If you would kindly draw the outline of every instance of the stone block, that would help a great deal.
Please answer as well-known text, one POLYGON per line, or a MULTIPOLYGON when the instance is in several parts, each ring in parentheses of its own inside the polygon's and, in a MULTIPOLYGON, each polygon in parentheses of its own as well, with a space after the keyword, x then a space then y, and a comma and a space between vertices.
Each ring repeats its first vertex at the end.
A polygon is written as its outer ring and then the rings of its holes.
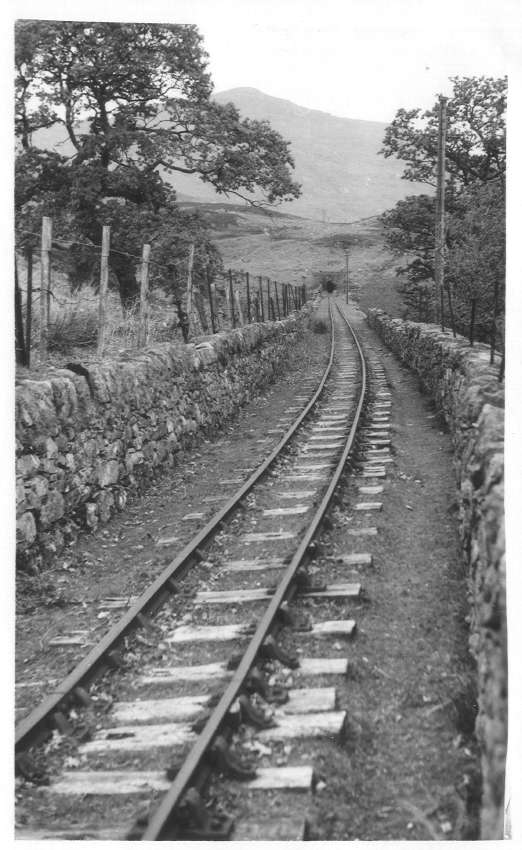
POLYGON ((100 487, 107 487, 118 482, 119 474, 119 464, 117 460, 110 460, 108 461, 102 461, 98 463, 97 470, 97 479, 100 487))
POLYGON ((101 522, 107 522, 114 511, 114 497, 111 491, 107 490, 103 490, 97 497, 98 511, 99 518, 101 522))
POLYGON ((24 482, 22 478, 16 478, 16 504, 18 513, 22 512, 26 510, 25 497, 25 491, 24 482))
POLYGON ((46 496, 49 490, 49 483, 48 478, 40 475, 31 478, 27 483, 25 489, 25 497, 28 507, 33 508, 40 508, 43 500, 46 496))
POLYGON ((99 522, 98 517, 98 511, 96 503, 88 502, 85 506, 85 520, 87 527, 94 531, 97 527, 99 522))
POLYGON ((132 472, 135 467, 140 464, 144 462, 144 456, 142 451, 133 451, 131 450, 126 453, 125 460, 125 465, 128 472, 132 472))
POLYGON ((22 546, 24 548, 31 545, 35 541, 37 534, 36 523, 33 515, 29 510, 18 517, 16 524, 16 532, 17 544, 22 546))
POLYGON ((18 475, 24 478, 28 478, 35 475, 40 468, 40 460, 35 454, 25 454, 18 458, 16 462, 16 471, 18 475))
POLYGON ((47 528, 55 522, 63 517, 65 508, 63 496, 58 491, 50 491, 40 508, 39 515, 39 520, 42 527, 47 528))
POLYGON ((54 458, 58 453, 58 447, 56 441, 49 437, 45 441, 45 453, 47 458, 54 458))

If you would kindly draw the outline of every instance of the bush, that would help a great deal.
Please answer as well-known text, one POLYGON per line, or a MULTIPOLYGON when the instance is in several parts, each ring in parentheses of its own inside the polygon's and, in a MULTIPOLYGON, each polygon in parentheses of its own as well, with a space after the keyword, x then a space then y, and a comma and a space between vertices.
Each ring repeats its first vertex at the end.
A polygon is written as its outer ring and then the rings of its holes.
POLYGON ((92 308, 72 307, 62 311, 49 323, 48 334, 48 351, 67 354, 75 348, 85 348, 96 346, 98 333, 98 315, 96 310, 92 308))

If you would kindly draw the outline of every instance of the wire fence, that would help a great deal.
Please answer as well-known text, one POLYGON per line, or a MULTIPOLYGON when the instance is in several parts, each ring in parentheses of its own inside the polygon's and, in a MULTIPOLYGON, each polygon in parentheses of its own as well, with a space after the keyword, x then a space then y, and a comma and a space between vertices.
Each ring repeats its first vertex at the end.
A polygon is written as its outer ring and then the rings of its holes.
POLYGON ((102 245, 79 241, 66 242, 52 238, 52 219, 44 216, 40 233, 19 230, 15 251, 15 319, 17 364, 30 367, 54 363, 78 353, 99 358, 165 341, 189 341, 194 337, 239 327, 254 322, 268 322, 282 319, 302 307, 307 298, 306 286, 278 282, 265 276, 255 276, 246 271, 216 269, 209 264, 201 271, 201 263, 195 268, 196 243, 188 243, 181 279, 179 269, 156 260, 150 244, 144 244, 139 254, 119 250, 111 246, 110 227, 103 227, 102 245), (132 282, 137 298, 123 297, 121 284, 111 267, 117 256, 131 260, 135 268, 135 278, 132 282), (158 275, 171 282, 171 286, 155 285, 158 275))

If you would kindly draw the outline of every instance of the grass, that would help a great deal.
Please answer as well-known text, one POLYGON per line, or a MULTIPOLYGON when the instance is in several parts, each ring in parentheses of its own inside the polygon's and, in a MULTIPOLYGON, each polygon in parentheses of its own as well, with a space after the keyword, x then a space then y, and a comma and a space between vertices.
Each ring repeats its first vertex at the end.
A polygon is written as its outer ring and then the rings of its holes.
MULTIPOLYGON (((73 293, 64 275, 54 272, 48 332, 48 356, 44 364, 39 362, 40 316, 39 291, 34 294, 32 313, 31 352, 31 368, 19 370, 19 377, 30 377, 49 366, 59 367, 72 358, 92 359, 97 356, 99 321, 99 295, 93 287, 85 286, 73 293)), ((110 291, 108 297, 106 340, 104 356, 110 357, 123 351, 138 349, 139 309, 123 314, 118 293, 110 291)), ((150 296, 148 330, 148 344, 182 339, 175 307, 167 296, 154 292, 150 296)), ((26 322, 25 281, 22 276, 23 315, 26 322)), ((39 280, 39 270, 35 269, 35 281, 39 280)))
MULTIPOLYGON (((282 305, 281 283, 285 282, 315 288, 327 277, 343 285, 346 260, 343 248, 350 245, 350 286, 352 297, 358 295, 362 309, 379 305, 392 314, 400 313, 401 298, 397 293, 393 262, 382 246, 379 227, 372 221, 352 226, 323 223, 273 214, 269 216, 243 208, 228 209, 219 205, 207 210, 226 268, 249 270, 252 297, 257 292, 262 274, 266 316, 266 279, 277 280, 280 309, 282 305)), ((30 370, 20 370, 19 375, 25 377, 40 373, 48 365, 59 367, 72 358, 96 359, 98 317, 98 296, 94 287, 85 286, 73 294, 66 275, 53 267, 49 354, 45 363, 38 364, 39 314, 39 264, 35 262, 34 270, 35 302, 33 308, 32 365, 30 370)), ((123 316, 118 293, 111 289, 109 293, 107 340, 103 356, 110 357, 125 350, 136 350, 139 324, 136 312, 123 316)), ((154 290, 151 294, 148 343, 182 340, 176 310, 170 297, 154 290)), ((218 331, 231 327, 227 276, 217 280, 214 305, 218 331)), ((244 276, 234 277, 234 290, 239 291, 243 320, 247 321, 246 284, 244 276)), ((19 272, 23 300, 26 276, 24 260, 20 257, 19 272)), ((205 309, 210 333, 209 301, 204 297, 205 309)), ((272 285, 272 296, 275 302, 275 291, 272 285)), ((313 333, 322 333, 318 326, 313 333)))
POLYGON ((48 348, 49 352, 68 354, 75 348, 87 348, 96 346, 98 334, 98 319, 97 312, 91 307, 86 307, 79 303, 78 305, 68 306, 62 311, 58 312, 54 320, 49 323, 48 334, 48 348))

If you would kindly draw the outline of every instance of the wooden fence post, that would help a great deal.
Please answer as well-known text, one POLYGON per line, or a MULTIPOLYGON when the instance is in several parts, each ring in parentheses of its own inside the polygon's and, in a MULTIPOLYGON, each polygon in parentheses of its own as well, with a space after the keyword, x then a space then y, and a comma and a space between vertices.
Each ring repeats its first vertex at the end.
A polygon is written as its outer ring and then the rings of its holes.
POLYGON ((233 270, 229 269, 228 274, 228 297, 230 313, 231 323, 231 327, 234 328, 236 327, 235 316, 234 304, 233 281, 232 271, 233 270))
POLYGON ((206 273, 207 291, 208 295, 210 312, 212 332, 214 335, 216 332, 216 326, 214 309, 213 300, 213 296, 211 278, 210 270, 207 264, 206 273))
POLYGON ((262 277, 260 274, 259 279, 259 292, 260 304, 261 320, 263 323, 265 318, 264 311, 263 297, 262 282, 262 277))
POLYGON ((252 318, 251 306, 250 283, 249 274, 250 273, 246 272, 246 282, 247 304, 247 320, 250 325, 252 318))
POLYGON ((236 289, 234 295, 238 313, 239 321, 239 325, 242 327, 244 324, 244 319, 240 301, 240 295, 239 290, 236 289))
POLYGON ((187 339, 189 339, 191 334, 193 321, 192 320, 193 281, 192 277, 195 248, 195 243, 191 243, 189 253, 187 272, 187 288, 186 311, 188 327, 187 328, 187 339))
POLYGON ((98 329, 97 352, 98 358, 103 356, 106 341, 107 321, 107 308, 109 268, 110 234, 111 229, 110 226, 103 226, 102 231, 102 241, 100 271, 99 302, 99 324, 98 329))
POLYGON ((51 275, 50 254, 52 242, 52 219, 45 216, 42 219, 41 244, 41 257, 40 261, 41 267, 40 302, 40 335, 39 348, 40 360, 43 361, 47 357, 48 343, 49 303, 51 287, 51 275))
POLYGON ((148 318, 149 306, 148 293, 149 271, 149 261, 151 248, 150 244, 144 244, 142 251, 141 280, 140 278, 140 305, 138 335, 138 347, 140 348, 145 346, 147 342, 148 330, 148 318))
POLYGON ((277 309, 277 315, 279 321, 281 319, 280 302, 279 304, 278 286, 277 281, 274 281, 275 297, 277 309))
POLYGON ((25 337, 27 361, 27 365, 30 366, 31 352, 32 320, 33 277, 33 251, 32 247, 28 247, 25 252, 27 269, 26 307, 26 330, 25 337))

